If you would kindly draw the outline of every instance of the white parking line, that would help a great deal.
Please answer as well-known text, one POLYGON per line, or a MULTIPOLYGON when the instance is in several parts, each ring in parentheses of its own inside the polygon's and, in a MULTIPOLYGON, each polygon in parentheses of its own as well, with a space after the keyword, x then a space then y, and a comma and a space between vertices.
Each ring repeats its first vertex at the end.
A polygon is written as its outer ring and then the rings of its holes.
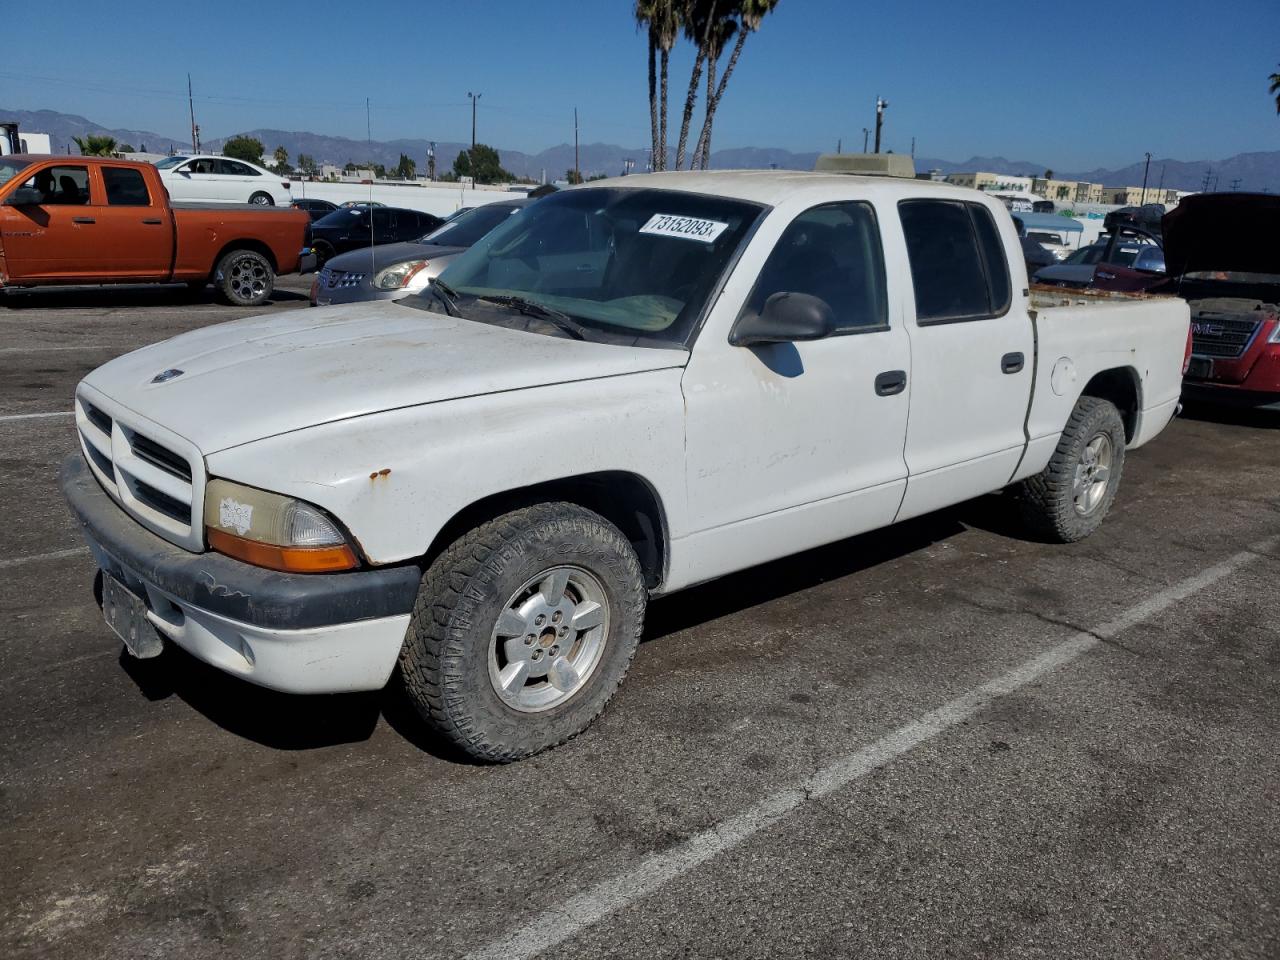
POLYGON ((7 415, 0 415, 0 422, 51 418, 68 417, 74 416, 74 411, 60 411, 56 412, 50 412, 23 414, 7 415))
POLYGON ((25 565, 31 563, 62 559, 89 553, 88 547, 81 547, 73 548, 41 554, 5 559, 0 559, 0 569, 7 569, 25 565))
POLYGON ((1027 686, 1115 636, 1214 583, 1280 542, 1275 536, 1149 597, 1093 631, 1082 631, 998 677, 979 686, 827 766, 802 783, 776 791, 740 813, 696 835, 671 850, 646 857, 634 867, 566 901, 467 955, 467 960, 527 960, 553 948, 591 926, 624 909, 714 857, 752 838, 809 802, 839 790, 968 719, 996 699, 1027 686))
POLYGON ((49 352, 61 352, 82 350, 89 351, 108 349, 120 349, 116 346, 108 344, 77 344, 75 345, 41 345, 25 347, 10 347, 0 348, 0 354, 15 354, 49 352))

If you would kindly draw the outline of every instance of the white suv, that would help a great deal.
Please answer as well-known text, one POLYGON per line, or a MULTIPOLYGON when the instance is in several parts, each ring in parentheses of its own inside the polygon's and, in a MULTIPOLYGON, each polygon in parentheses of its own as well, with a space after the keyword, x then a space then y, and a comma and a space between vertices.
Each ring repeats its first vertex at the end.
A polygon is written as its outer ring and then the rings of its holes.
POLYGON ((290 182, 263 168, 242 160, 210 155, 178 155, 159 160, 156 164, 172 200, 207 203, 250 203, 260 205, 289 206, 292 201, 290 182))

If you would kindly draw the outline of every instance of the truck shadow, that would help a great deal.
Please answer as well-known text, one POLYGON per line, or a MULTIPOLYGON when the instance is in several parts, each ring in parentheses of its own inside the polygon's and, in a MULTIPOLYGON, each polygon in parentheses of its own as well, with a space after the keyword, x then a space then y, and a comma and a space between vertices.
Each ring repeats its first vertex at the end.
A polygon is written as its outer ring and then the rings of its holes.
MULTIPOLYGON (((194 292, 184 285, 120 285, 122 286, 56 287, 27 290, 15 289, 5 291, 0 297, 0 306, 13 310, 38 309, 46 310, 173 306, 178 305, 216 305, 232 310, 218 299, 212 286, 194 292)), ((305 293, 277 287, 262 308, 278 303, 309 301, 309 296, 305 293)))

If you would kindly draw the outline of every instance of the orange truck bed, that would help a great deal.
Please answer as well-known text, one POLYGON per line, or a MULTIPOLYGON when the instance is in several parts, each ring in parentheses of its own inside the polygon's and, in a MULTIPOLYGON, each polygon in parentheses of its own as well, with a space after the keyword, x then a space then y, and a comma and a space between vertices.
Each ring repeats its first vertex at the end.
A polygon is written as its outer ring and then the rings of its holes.
POLYGON ((241 305, 259 304, 269 298, 276 275, 296 272, 309 229, 309 216, 299 209, 251 206, 188 206, 172 204, 154 165, 104 157, 12 155, 0 157, 0 287, 82 284, 186 282, 195 288, 213 281, 226 300, 241 305))

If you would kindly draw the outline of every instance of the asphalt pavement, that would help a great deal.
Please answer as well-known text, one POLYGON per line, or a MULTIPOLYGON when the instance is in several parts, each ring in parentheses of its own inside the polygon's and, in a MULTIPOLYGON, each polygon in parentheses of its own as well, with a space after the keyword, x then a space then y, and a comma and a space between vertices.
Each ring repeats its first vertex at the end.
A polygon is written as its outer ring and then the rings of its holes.
POLYGON ((1027 540, 1000 495, 774 563, 654 603, 631 675, 603 718, 568 746, 507 767, 472 766, 431 738, 396 693, 290 698, 230 678, 173 649, 151 662, 123 657, 92 598, 93 567, 53 482, 58 463, 75 449, 70 401, 78 378, 109 357, 189 329, 259 312, 305 309, 306 278, 286 278, 270 307, 244 312, 172 289, 38 291, 0 303, 0 956, 18 958, 593 958, 740 957, 1277 958, 1280 950, 1280 632, 1271 611, 1280 579, 1280 417, 1192 410, 1128 461, 1117 505, 1098 535, 1070 547, 1027 540))

